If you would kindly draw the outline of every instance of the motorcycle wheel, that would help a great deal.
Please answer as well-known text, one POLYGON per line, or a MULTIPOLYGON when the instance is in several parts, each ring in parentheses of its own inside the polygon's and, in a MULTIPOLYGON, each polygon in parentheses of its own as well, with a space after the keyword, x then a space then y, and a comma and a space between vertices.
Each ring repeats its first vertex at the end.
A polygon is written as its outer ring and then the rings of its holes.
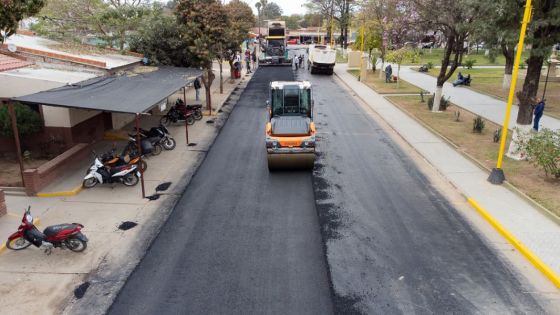
POLYGON ((65 241, 66 245, 67 248, 74 252, 83 252, 87 247, 87 242, 84 241, 77 238, 70 238, 65 241))
POLYGON ((195 119, 194 119, 193 115, 191 115, 187 117, 186 122, 189 125, 193 125, 195 123, 195 119))
POLYGON ((6 241, 6 246, 8 249, 15 250, 22 250, 30 246, 32 244, 23 237, 20 237, 10 241, 6 241))
POLYGON ((136 174, 128 173, 123 179, 123 184, 126 186, 135 186, 137 183, 138 185, 139 180, 138 176, 136 174))
POLYGON ((153 146, 154 148, 151 154, 151 155, 156 156, 160 154, 161 154, 161 153, 163 149, 162 145, 161 145, 158 143, 153 146))
POLYGON ((201 120, 203 117, 203 115, 201 110, 196 110, 193 115, 195 120, 201 120))
POLYGON ((169 150, 173 150, 176 146, 176 142, 173 138, 169 137, 168 137, 163 141, 162 145, 164 149, 169 150))
POLYGON ((95 186, 98 182, 96 178, 94 177, 86 179, 83 182, 83 188, 91 188, 95 186))
POLYGON ((147 167, 147 162, 144 160, 142 160, 142 164, 140 167, 137 162, 136 166, 142 169, 142 172, 145 172, 146 171, 148 166, 147 167))
POLYGON ((168 126, 171 124, 171 121, 168 116, 164 116, 160 119, 160 123, 165 126, 167 127, 168 126))

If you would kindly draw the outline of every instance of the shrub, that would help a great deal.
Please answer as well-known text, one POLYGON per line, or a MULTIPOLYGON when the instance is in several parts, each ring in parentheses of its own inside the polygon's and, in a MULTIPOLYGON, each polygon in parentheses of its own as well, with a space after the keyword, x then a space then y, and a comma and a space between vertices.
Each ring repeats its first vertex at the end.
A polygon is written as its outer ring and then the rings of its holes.
POLYGON ((472 69, 477 60, 475 59, 468 59, 464 62, 463 67, 468 69, 472 69))
MULTIPOLYGON (((39 114, 28 106, 17 103, 14 103, 14 109, 16 116, 17 124, 20 135, 24 135, 39 131, 42 127, 43 123, 39 114)), ((8 110, 8 106, 2 106, 0 109, 0 135, 4 136, 9 137, 13 136, 10 115, 8 110)))
POLYGON ((555 131, 545 128, 536 133, 526 142, 519 143, 521 149, 525 151, 530 162, 544 170, 546 176, 552 175, 556 178, 560 178, 560 130, 555 131))
MULTIPOLYGON (((446 111, 449 106, 450 108, 451 104, 449 101, 450 98, 445 99, 444 96, 442 96, 440 102, 440 110, 442 111, 446 111)), ((434 102, 434 95, 431 95, 429 98, 427 103, 429 110, 432 110, 434 102)))
POLYGON ((490 48, 489 53, 487 57, 490 63, 494 63, 496 62, 497 54, 496 50, 492 49, 491 50, 490 48))
POLYGON ((434 65, 433 66, 433 62, 430 62, 426 63, 426 65, 428 69, 432 69, 434 65))
POLYGON ((473 133, 482 133, 483 130, 485 126, 485 123, 482 117, 481 116, 477 116, 477 117, 473 119, 473 133))

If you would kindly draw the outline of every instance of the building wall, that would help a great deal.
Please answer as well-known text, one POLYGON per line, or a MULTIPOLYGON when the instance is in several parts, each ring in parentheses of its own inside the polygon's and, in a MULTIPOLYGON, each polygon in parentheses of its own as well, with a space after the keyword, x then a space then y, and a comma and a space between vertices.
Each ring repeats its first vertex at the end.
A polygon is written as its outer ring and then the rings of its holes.
POLYGON ((112 129, 118 129, 122 128, 127 124, 131 122, 136 118, 133 114, 113 113, 111 114, 112 118, 112 129))
POLYGON ((46 90, 58 87, 65 85, 64 83, 58 82, 49 81, 45 80, 33 79, 22 77, 13 76, 0 73, 0 98, 8 98, 22 96, 46 90))

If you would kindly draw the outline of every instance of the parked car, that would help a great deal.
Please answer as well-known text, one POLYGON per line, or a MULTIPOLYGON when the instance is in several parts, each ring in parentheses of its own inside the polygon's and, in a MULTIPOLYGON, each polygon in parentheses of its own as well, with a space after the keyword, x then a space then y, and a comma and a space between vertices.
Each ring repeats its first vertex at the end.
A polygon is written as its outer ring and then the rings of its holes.
POLYGON ((299 44, 299 40, 297 39, 289 39, 288 41, 287 39, 287 44, 290 45, 294 45, 299 44))

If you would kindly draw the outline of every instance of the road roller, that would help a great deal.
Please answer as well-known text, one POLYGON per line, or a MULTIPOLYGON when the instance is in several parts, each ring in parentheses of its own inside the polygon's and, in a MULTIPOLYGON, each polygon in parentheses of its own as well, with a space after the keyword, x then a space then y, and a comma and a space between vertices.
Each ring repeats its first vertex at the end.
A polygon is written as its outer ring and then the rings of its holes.
POLYGON ((307 81, 274 81, 270 83, 269 100, 267 101, 268 119, 266 126, 266 146, 269 171, 282 170, 295 170, 300 169, 309 170, 313 169, 315 158, 315 137, 316 131, 313 119, 313 103, 311 83, 307 81))

